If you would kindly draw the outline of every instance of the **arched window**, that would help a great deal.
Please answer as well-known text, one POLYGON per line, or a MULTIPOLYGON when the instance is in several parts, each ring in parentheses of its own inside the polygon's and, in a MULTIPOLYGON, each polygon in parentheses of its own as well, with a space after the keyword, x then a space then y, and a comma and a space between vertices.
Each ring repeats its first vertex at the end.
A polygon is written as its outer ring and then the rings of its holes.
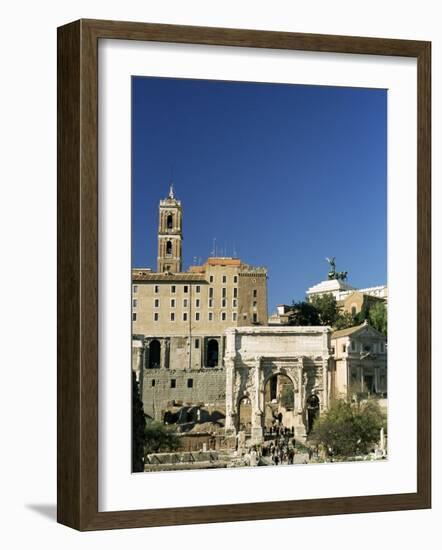
POLYGON ((154 340, 150 341, 149 348, 149 355, 148 368, 160 368, 161 354, 161 346, 159 340, 154 340))
POLYGON ((217 340, 215 339, 211 339, 208 341, 207 348, 207 366, 210 367, 214 367, 218 366, 219 349, 219 345, 217 340))
POLYGON ((170 214, 167 217, 167 223, 166 221, 167 227, 168 231, 169 230, 173 229, 173 216, 174 215, 170 214))
POLYGON ((171 241, 167 241, 166 244, 166 255, 172 255, 172 243, 171 241))

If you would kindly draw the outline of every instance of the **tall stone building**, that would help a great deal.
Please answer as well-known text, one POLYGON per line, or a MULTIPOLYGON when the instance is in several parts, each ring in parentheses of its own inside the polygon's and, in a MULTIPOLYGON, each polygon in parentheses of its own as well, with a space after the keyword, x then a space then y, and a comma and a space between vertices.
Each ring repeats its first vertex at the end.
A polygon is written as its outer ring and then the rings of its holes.
POLYGON ((172 186, 167 198, 159 202, 158 252, 156 273, 146 268, 136 268, 132 270, 132 303, 133 365, 141 384, 145 412, 160 419, 169 402, 176 400, 190 403, 225 402, 225 375, 224 366, 225 338, 224 333, 227 328, 251 325, 267 325, 267 270, 262 267, 253 267, 244 263, 239 258, 225 257, 210 257, 203 265, 193 266, 186 272, 182 271, 183 212, 181 202, 175 197, 172 186))

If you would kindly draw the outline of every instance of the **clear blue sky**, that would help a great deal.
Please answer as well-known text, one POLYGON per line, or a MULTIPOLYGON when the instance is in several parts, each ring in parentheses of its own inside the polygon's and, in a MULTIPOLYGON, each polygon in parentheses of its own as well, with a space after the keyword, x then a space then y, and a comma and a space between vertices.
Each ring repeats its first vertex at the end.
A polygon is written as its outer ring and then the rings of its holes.
POLYGON ((305 298, 305 289, 326 278, 328 267, 325 256, 336 256, 337 269, 349 271, 349 283, 357 287, 385 284, 387 272, 387 90, 139 77, 133 77, 132 134, 132 261, 134 267, 148 266, 156 270, 158 210, 158 202, 167 195, 169 182, 173 178, 176 195, 183 204, 183 270, 193 263, 195 258, 205 261, 213 247, 213 238, 217 239, 218 256, 224 248, 227 255, 232 255, 234 245, 238 257, 249 264, 266 266, 268 270, 269 311, 273 311, 277 304, 305 298))

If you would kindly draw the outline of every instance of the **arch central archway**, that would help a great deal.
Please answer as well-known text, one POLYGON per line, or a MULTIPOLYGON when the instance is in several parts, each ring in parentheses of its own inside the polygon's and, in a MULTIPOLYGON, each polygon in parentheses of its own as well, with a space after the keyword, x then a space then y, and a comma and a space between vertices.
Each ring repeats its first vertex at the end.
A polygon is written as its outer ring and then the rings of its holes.
POLYGON ((238 407, 238 425, 237 427, 238 431, 245 431, 246 435, 250 435, 252 427, 252 405, 251 401, 249 397, 246 396, 239 400, 238 407))
POLYGON ((264 427, 266 431, 277 426, 282 426, 290 428, 294 427, 295 423, 295 388, 292 380, 287 375, 280 373, 276 373, 268 378, 264 387, 264 427))
POLYGON ((159 340, 154 339, 149 344, 149 355, 148 368, 160 368, 161 362, 161 345, 159 340))

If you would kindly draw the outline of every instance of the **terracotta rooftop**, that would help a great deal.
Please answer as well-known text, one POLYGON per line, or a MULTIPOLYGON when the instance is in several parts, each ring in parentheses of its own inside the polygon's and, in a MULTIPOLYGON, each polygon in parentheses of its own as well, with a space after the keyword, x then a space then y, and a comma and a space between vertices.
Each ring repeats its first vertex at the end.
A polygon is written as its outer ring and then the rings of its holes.
POLYGON ((331 337, 332 338, 338 338, 348 336, 357 332, 367 324, 363 322, 363 324, 348 328, 339 330, 332 332, 331 337))

